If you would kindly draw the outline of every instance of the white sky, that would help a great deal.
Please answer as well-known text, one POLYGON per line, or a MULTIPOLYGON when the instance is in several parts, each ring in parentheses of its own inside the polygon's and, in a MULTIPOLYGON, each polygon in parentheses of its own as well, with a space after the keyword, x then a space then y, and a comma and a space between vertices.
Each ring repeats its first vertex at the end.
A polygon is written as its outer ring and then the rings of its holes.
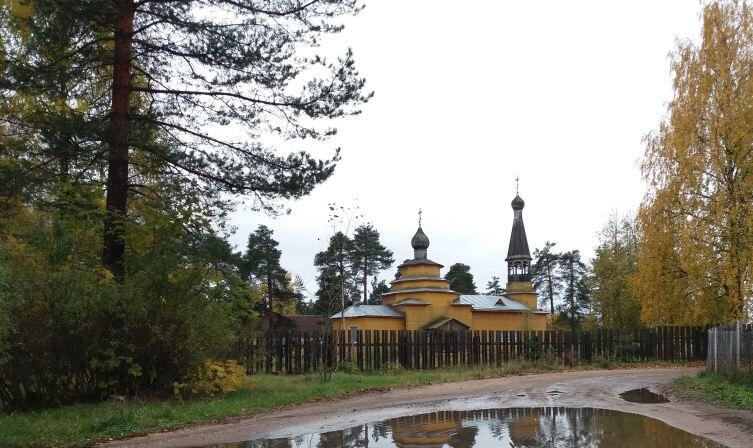
MULTIPOLYGON (((520 175, 520 193, 527 205, 523 213, 531 251, 551 239, 561 250, 578 249, 590 260, 602 225, 611 213, 636 210, 645 191, 637 164, 644 151, 641 137, 657 127, 672 93, 668 56, 677 39, 696 38, 700 29, 697 0, 571 1, 489 1, 369 0, 366 8, 331 45, 339 48, 352 47, 360 71, 376 95, 360 115, 343 121, 329 148, 342 147, 342 160, 332 178, 304 199, 286 204, 293 213, 275 218, 240 207, 230 220, 238 230, 231 240, 241 250, 250 232, 262 223, 272 228, 283 252, 283 267, 301 276, 312 295, 316 290, 313 254, 324 249, 331 232, 327 225, 330 201, 348 206, 357 201, 367 220, 373 222, 398 262, 413 256, 409 242, 417 227, 417 209, 424 209, 424 229, 431 241, 428 257, 447 266, 459 261, 470 265, 480 291, 493 274, 505 279, 505 259, 513 215, 509 204, 514 196, 514 177, 520 175)), ((381 275, 390 281, 394 268, 381 275)))

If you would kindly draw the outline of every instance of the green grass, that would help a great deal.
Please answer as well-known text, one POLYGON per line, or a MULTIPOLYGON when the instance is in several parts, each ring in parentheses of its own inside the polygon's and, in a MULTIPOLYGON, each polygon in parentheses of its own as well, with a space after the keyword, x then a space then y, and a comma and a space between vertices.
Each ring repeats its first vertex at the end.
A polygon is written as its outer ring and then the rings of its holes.
POLYGON ((659 364, 612 364, 608 366, 588 365, 575 368, 552 367, 542 363, 510 363, 500 368, 418 371, 408 371, 393 373, 337 373, 329 382, 322 382, 317 375, 286 376, 254 375, 252 382, 239 391, 208 399, 130 399, 125 402, 107 402, 69 405, 36 411, 0 414, 0 446, 46 447, 51 446, 87 446, 99 441, 182 427, 197 423, 219 421, 231 417, 249 415, 268 409, 320 399, 346 396, 365 391, 473 379, 479 379, 514 375, 579 369, 663 366, 659 364))
POLYGON ((672 388, 673 392, 683 397, 707 402, 731 408, 753 410, 753 373, 732 375, 701 372, 697 376, 683 377, 676 380, 672 388))

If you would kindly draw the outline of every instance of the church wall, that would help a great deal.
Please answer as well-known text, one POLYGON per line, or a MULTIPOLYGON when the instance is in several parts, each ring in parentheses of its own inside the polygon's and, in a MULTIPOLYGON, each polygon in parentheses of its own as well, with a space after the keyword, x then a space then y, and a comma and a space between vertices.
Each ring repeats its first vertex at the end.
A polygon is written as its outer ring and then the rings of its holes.
POLYGON ((473 325, 471 325, 471 330, 496 330, 519 331, 523 330, 538 331, 546 330, 548 319, 546 314, 525 313, 495 312, 473 311, 472 315, 473 325))
MULTIPOLYGON (((358 328, 358 330, 401 330, 405 329, 403 318, 399 317, 355 317, 353 318, 345 318, 345 330, 349 329, 354 326, 358 328)), ((338 330, 340 329, 340 319, 332 319, 332 325, 333 329, 338 330)))
MULTIPOLYGON (((401 312, 405 312, 405 329, 411 330, 422 329, 427 325, 441 318, 448 318, 455 319, 470 327, 472 322, 471 306, 462 306, 450 305, 451 300, 443 303, 436 301, 432 306, 405 306, 399 307, 401 312)), ((423 299, 422 300, 429 301, 430 299, 423 299)))
MULTIPOLYGON (((360 330, 414 330, 421 329, 440 318, 449 318, 454 319, 466 325, 472 330, 497 330, 518 331, 522 330, 541 331, 546 330, 549 320, 547 314, 472 311, 471 306, 449 306, 445 307, 417 306, 398 306, 399 311, 406 313, 404 318, 392 317, 367 317, 345 318, 345 329, 355 326, 360 330)), ((340 319, 332 319, 333 329, 340 329, 340 319)))
POLYGON ((526 306, 530 309, 535 310, 537 309, 537 295, 533 290, 532 282, 508 282, 506 286, 507 294, 510 298, 519 302, 526 306))
POLYGON ((419 264, 415 265, 406 265, 401 268, 401 278, 411 277, 422 276, 427 276, 440 277, 440 267, 436 265, 424 265, 419 264))
POLYGON ((536 293, 511 293, 507 292, 506 296, 524 305, 532 310, 538 310, 537 305, 538 299, 536 293))
POLYGON ((392 295, 382 296, 382 304, 389 305, 399 302, 408 298, 415 298, 423 301, 435 306, 443 307, 448 305, 453 301, 458 298, 458 294, 452 292, 448 290, 446 292, 430 291, 416 292, 400 293, 392 295))
POLYGON ((398 291, 406 289, 417 288, 449 288, 449 282, 440 278, 435 280, 417 280, 395 283, 391 286, 391 291, 398 291))

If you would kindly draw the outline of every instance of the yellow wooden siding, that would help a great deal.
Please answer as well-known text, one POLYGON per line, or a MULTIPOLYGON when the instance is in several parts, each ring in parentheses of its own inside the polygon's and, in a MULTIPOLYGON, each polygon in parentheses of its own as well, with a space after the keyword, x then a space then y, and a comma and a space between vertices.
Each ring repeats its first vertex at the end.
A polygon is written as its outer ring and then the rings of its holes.
POLYGON ((436 265, 424 265, 418 264, 416 265, 406 265, 401 268, 401 277, 404 278, 408 277, 425 276, 440 277, 440 267, 436 265))
POLYGON ((533 290, 533 286, 531 282, 508 282, 506 286, 507 294, 510 298, 519 302, 533 310, 537 310, 537 295, 533 290))
MULTIPOLYGON (((345 319, 345 328, 348 329, 355 326, 360 330, 412 330, 423 329, 429 324, 441 318, 447 318, 454 319, 468 326, 470 330, 502 330, 515 331, 524 330, 541 331, 546 330, 549 319, 549 315, 538 313, 524 313, 475 311, 469 306, 459 306, 455 305, 440 308, 431 306, 417 306, 405 305, 396 307, 400 311, 404 313, 404 318, 394 317, 357 317, 345 319)), ((340 329, 340 319, 333 319, 333 329, 340 329)))
MULTIPOLYGON (((352 327, 356 327, 360 330, 401 330, 405 329, 403 318, 399 317, 357 317, 349 318, 345 317, 345 328, 349 329, 352 327)), ((337 330, 340 329, 340 319, 338 318, 332 320, 333 329, 337 330)))
POLYGON ((391 291, 397 291, 406 289, 417 288, 440 288, 449 289, 449 282, 445 280, 437 278, 437 279, 414 280, 396 283, 392 285, 391 291))
POLYGON ((455 319, 464 324, 470 327, 472 322, 471 306, 464 306, 450 305, 446 302, 443 307, 439 305, 425 306, 399 306, 400 311, 405 313, 405 329, 411 330, 420 329, 441 318, 448 318, 455 319))
POLYGON ((382 303, 385 305, 391 305, 409 298, 415 298, 430 304, 432 306, 445 306, 457 299, 459 295, 448 290, 446 291, 432 291, 410 292, 403 292, 397 291, 397 294, 392 294, 382 297, 382 303))
POLYGON ((513 331, 526 330, 541 331, 546 330, 548 319, 547 314, 500 312, 492 312, 474 311, 472 314, 472 330, 515 330, 513 331))

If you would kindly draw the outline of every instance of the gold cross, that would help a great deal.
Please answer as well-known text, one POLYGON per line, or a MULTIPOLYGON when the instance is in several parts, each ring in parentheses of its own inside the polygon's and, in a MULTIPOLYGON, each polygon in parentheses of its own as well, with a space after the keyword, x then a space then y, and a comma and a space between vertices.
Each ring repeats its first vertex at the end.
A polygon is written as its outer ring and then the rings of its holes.
POLYGON ((520 194, 519 193, 519 176, 516 175, 515 181, 516 183, 516 195, 520 194))
POLYGON ((421 209, 420 208, 418 212, 419 222, 419 227, 421 227, 422 221, 422 213, 423 213, 421 209))

